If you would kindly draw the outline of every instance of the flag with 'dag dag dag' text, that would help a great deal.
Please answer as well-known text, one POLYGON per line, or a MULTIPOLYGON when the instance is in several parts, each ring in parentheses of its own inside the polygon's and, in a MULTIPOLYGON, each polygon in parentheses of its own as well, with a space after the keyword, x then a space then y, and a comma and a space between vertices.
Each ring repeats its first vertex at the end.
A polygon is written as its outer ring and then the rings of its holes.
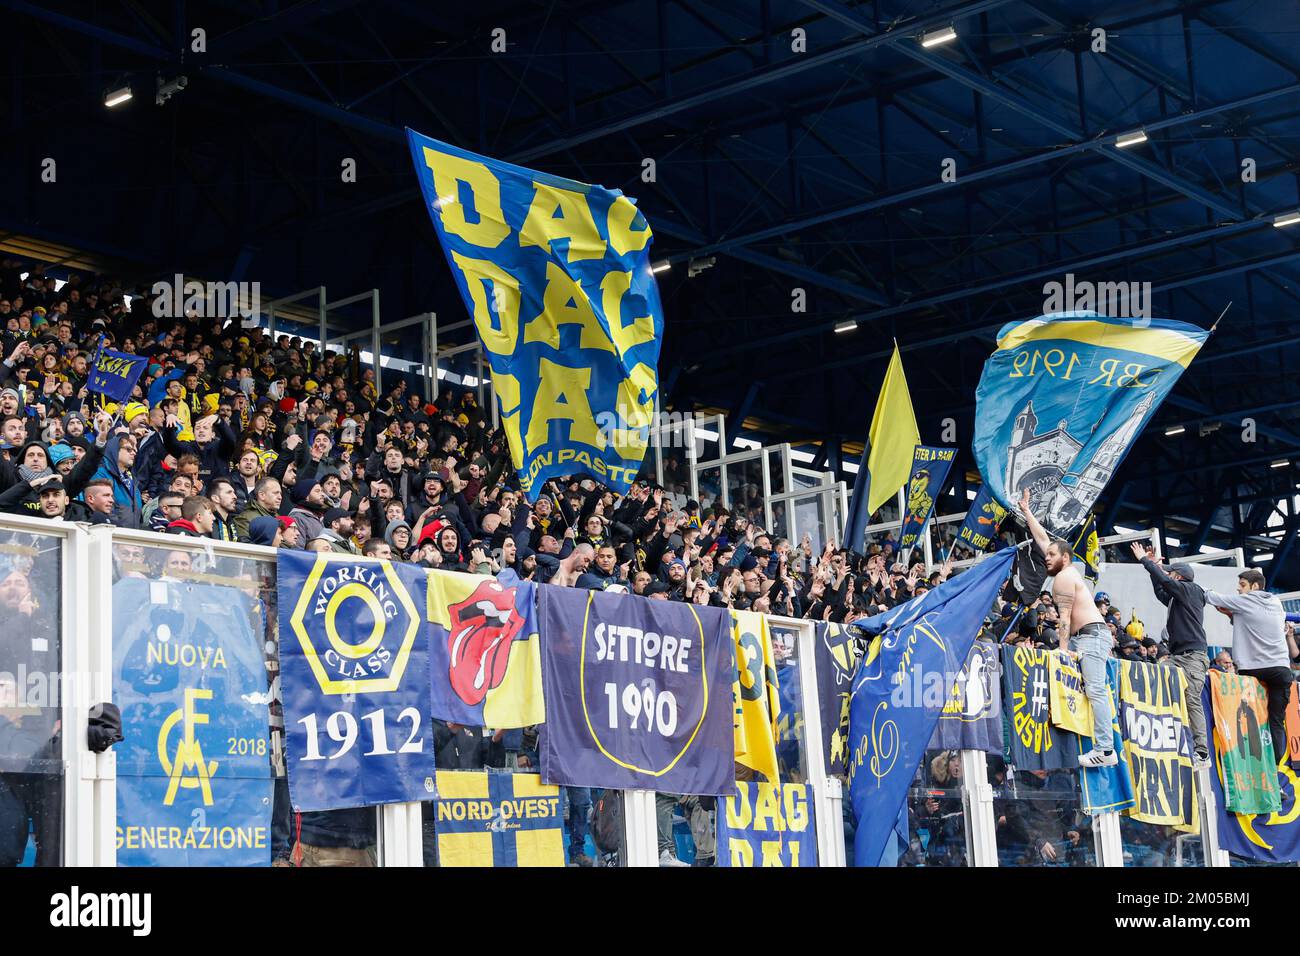
POLYGON ((632 200, 615 190, 564 179, 472 153, 408 130, 408 143, 424 197, 456 283, 474 323, 488 363, 515 469, 528 500, 536 500, 547 479, 586 472, 617 492, 626 492, 643 461, 658 390, 658 363, 663 327, 662 307, 650 262, 651 228, 632 200))

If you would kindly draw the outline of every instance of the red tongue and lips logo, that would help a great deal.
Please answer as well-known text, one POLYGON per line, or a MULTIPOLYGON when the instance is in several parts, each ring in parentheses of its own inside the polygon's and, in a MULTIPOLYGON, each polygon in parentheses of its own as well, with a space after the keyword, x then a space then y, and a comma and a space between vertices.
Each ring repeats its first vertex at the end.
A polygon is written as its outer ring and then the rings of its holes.
POLYGON ((450 665, 450 681, 458 697, 471 706, 480 704, 490 690, 499 686, 508 668, 511 644, 521 629, 524 620, 515 611, 515 589, 503 587, 495 581, 485 581, 465 600, 449 607, 450 627, 446 638, 450 665))

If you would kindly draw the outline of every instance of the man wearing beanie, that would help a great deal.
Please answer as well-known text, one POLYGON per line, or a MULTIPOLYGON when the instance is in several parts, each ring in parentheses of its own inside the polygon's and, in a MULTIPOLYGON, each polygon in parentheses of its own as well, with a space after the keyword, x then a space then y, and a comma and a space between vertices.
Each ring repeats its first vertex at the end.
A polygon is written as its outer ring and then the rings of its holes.
POLYGON ((320 536, 324 528, 323 518, 326 508, 323 491, 317 478, 303 478, 292 487, 292 499, 295 505, 288 515, 298 527, 300 541, 305 542, 320 536))

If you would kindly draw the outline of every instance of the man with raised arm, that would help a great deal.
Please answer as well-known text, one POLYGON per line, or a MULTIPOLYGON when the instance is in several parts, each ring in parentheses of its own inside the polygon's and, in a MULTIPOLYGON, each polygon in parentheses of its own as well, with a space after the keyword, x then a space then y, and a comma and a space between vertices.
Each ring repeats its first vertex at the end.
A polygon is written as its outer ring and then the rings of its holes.
POLYGON ((1111 635, 1096 607, 1082 576, 1073 565, 1072 549, 1064 539, 1050 537, 1031 511, 1028 489, 1021 494, 1020 509, 1036 545, 1044 555, 1048 574, 1054 578, 1052 595, 1058 611, 1060 632, 1070 637, 1070 649, 1078 653, 1087 695, 1093 710, 1093 749, 1079 756, 1080 765, 1086 767, 1114 766, 1119 760, 1113 749, 1112 719, 1113 715, 1106 670, 1112 642, 1111 635))

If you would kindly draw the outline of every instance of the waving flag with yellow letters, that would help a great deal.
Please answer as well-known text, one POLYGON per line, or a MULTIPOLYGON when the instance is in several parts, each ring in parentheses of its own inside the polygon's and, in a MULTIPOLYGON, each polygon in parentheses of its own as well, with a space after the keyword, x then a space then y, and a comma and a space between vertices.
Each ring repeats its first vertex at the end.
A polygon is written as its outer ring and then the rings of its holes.
POLYGON ((547 479, 585 472, 617 492, 627 491, 643 460, 658 390, 657 370, 663 327, 662 307, 650 263, 651 229, 633 201, 619 192, 534 171, 466 151, 408 130, 408 142, 423 194, 458 288, 473 320, 486 357, 515 467, 528 500, 535 500, 547 479))

